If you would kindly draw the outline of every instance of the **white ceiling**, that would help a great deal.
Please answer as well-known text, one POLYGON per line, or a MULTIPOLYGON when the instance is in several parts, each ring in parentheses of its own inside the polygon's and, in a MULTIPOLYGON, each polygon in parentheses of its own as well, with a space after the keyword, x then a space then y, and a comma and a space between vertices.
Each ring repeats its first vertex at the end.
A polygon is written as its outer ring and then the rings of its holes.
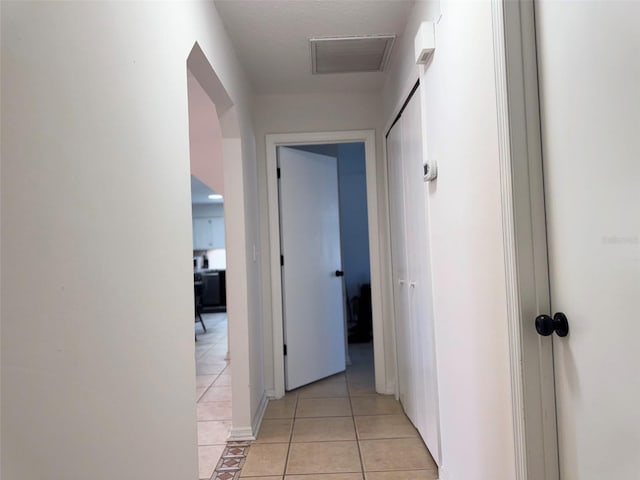
MULTIPOLYGON (((260 94, 277 93, 370 92, 381 90, 386 73, 376 72, 311 75, 309 37, 390 34, 401 36, 415 0, 215 0, 216 6, 230 36, 237 54, 247 73, 256 92, 260 94)), ((394 55, 392 50, 391 61, 394 55)))
POLYGON ((197 178, 195 176, 191 176, 191 194, 192 204, 219 204, 223 203, 223 199, 209 199, 208 195, 216 193, 206 185, 197 178))

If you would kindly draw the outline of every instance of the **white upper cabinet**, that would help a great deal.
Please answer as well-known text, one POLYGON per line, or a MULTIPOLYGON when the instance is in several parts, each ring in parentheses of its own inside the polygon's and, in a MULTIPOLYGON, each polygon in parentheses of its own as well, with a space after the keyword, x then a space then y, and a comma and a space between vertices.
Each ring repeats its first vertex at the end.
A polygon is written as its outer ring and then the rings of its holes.
POLYGON ((207 250, 220 248, 224 248, 224 217, 210 217, 206 218, 193 218, 193 250, 207 250))

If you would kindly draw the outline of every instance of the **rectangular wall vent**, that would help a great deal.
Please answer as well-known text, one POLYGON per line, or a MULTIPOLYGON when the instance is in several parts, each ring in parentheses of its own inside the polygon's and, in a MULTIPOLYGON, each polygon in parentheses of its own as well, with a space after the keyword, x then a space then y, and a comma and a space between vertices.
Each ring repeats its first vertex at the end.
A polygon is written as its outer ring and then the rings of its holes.
POLYGON ((396 35, 369 35, 365 36, 309 38, 312 60, 312 74, 318 74, 383 71, 388 61, 396 35))

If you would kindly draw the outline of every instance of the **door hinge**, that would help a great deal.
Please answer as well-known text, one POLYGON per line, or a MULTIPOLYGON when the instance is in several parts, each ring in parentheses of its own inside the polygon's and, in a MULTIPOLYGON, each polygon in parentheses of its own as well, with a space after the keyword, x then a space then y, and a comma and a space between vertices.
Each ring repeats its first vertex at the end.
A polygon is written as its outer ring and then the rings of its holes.
POLYGON ((282 254, 280 257, 280 262, 281 266, 284 266, 284 257, 282 254))
POLYGON ((281 177, 281 170, 279 166, 277 169, 277 178, 280 179, 281 177))
POLYGON ((285 357, 287 354, 287 345, 285 345, 287 344, 283 345, 283 353, 285 357))

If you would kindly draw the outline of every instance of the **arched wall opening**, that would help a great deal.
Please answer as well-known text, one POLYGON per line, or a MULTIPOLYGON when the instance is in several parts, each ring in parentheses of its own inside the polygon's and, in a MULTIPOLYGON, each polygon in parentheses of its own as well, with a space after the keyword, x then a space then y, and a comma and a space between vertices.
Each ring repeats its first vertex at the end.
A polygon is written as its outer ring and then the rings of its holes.
POLYGON ((247 258, 245 223, 245 206, 243 164, 243 148, 237 110, 226 89, 199 45, 195 43, 187 59, 187 84, 189 99, 189 128, 191 173, 216 192, 224 196, 224 229, 226 257, 226 308, 228 327, 228 349, 233 365, 233 374, 231 378, 231 395, 233 399, 231 438, 251 438, 253 433, 252 424, 253 412, 249 390, 250 380, 249 363, 243 360, 248 358, 248 319, 247 258))

